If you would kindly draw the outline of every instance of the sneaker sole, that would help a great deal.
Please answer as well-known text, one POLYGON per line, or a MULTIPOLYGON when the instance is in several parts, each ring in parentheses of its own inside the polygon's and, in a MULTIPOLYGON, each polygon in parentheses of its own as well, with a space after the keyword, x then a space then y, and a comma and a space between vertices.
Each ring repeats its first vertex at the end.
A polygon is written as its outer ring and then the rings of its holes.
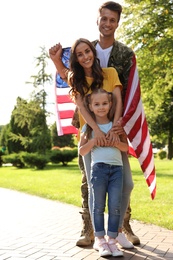
POLYGON ((120 256, 118 257, 123 257, 123 255, 124 257, 123 252, 115 252, 117 253, 112 253, 112 256, 116 257, 120 256))

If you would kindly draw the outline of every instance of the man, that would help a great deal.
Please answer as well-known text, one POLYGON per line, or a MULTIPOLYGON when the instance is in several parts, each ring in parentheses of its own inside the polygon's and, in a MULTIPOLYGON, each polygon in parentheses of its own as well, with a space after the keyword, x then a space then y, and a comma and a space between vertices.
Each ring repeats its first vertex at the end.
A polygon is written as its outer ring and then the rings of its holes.
MULTIPOLYGON (((104 2, 99 9, 97 21, 98 28, 100 33, 99 36, 99 40, 94 41, 93 43, 96 48, 98 58, 100 59, 101 66, 104 67, 110 66, 115 68, 118 72, 119 78, 123 86, 122 97, 124 103, 128 81, 130 71, 133 66, 132 57, 133 59, 134 54, 132 50, 123 44, 115 40, 115 32, 118 26, 122 10, 121 5, 117 3, 112 1, 104 2)), ((122 211, 120 223, 120 226, 123 226, 123 231, 126 235, 127 239, 134 245, 140 244, 140 240, 134 233, 131 228, 130 223, 131 214, 130 199, 130 195, 133 188, 133 183, 132 179, 131 172, 128 160, 127 155, 123 153, 124 177, 123 189, 122 206, 122 211)), ((85 171, 82 159, 79 155, 79 166, 83 175, 82 180, 81 190, 83 202, 82 203, 82 211, 81 211, 83 222, 83 228, 79 239, 75 245, 82 246, 86 246, 91 244, 94 239, 93 231, 89 212, 88 201, 88 188, 85 171)), ((118 240, 119 244, 125 248, 130 248, 130 246, 124 237, 118 240)), ((75 116, 73 120, 73 124, 75 125, 77 121, 76 118, 77 114, 75 112, 75 116)))

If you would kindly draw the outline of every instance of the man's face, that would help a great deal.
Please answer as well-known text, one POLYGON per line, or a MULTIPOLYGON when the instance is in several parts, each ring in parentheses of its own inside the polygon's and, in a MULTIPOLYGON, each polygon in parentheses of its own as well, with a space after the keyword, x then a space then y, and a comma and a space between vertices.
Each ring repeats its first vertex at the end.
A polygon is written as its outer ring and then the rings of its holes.
POLYGON ((98 16, 97 23, 99 30, 102 36, 106 37, 114 35, 115 31, 116 30, 118 26, 118 22, 119 18, 118 12, 115 12, 110 10, 106 8, 103 8, 101 11, 100 15, 98 16))

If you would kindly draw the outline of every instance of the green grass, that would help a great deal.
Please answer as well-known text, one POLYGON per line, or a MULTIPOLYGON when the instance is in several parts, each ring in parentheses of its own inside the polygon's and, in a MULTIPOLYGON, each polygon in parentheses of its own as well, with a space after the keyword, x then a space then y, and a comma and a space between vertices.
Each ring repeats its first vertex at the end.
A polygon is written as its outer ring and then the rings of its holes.
MULTIPOLYGON (((78 206, 81 207, 81 192, 80 188, 81 182, 81 175, 77 163, 77 158, 67 166, 65 167, 59 164, 57 165, 49 165, 43 170, 19 169, 12 167, 0 167, 0 187, 12 189, 43 197, 48 199, 55 200, 78 206)), ((155 159, 155 163, 157 176, 157 191, 155 199, 152 200, 145 180, 140 168, 138 161, 134 158, 130 158, 130 162, 131 166, 134 184, 134 189, 131 196, 132 219, 136 219, 145 223, 150 223, 173 230, 173 204, 172 200, 173 182, 173 161, 155 159)))

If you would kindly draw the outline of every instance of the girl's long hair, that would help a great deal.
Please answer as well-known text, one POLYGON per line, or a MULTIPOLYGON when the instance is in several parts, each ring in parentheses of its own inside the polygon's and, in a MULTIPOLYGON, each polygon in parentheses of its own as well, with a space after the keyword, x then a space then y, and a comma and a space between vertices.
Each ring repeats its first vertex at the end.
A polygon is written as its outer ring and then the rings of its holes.
MULTIPOLYGON (((112 92, 108 92, 102 88, 98 89, 96 89, 90 94, 85 96, 84 100, 85 104, 85 106, 88 112, 94 120, 95 122, 96 120, 96 118, 94 113, 90 110, 89 105, 90 103, 91 105, 91 99, 93 94, 104 93, 106 93, 108 95, 108 99, 112 104, 108 114, 108 119, 111 121, 113 121, 115 110, 114 112, 115 106, 115 102, 116 104, 115 98, 113 96, 112 92)), ((86 124, 86 132, 85 132, 87 139, 90 139, 91 137, 92 129, 89 124, 86 124)))
POLYGON ((103 79, 104 79, 103 75, 103 71, 100 65, 100 62, 96 55, 96 50, 92 43, 89 40, 82 38, 77 39, 71 48, 70 61, 70 70, 71 72, 69 78, 71 88, 70 92, 69 92, 73 99, 74 99, 77 93, 80 93, 83 98, 88 92, 90 88, 92 91, 103 86, 103 79), (94 61, 92 67, 92 72, 93 82, 90 87, 87 82, 85 77, 85 73, 83 68, 79 63, 77 59, 76 52, 76 47, 81 43, 86 43, 94 54, 94 61))

